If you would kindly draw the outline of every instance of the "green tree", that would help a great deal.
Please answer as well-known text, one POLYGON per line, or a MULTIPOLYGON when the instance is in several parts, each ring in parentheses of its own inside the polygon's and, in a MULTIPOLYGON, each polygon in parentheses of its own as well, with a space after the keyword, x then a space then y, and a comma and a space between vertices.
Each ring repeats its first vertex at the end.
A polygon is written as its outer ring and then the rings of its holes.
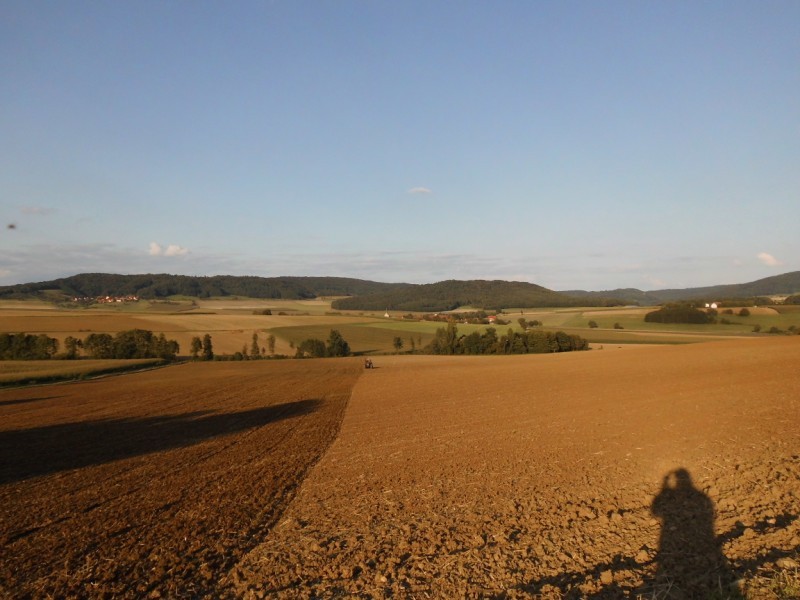
POLYGON ((517 319, 517 320, 520 326, 523 330, 526 330, 527 328, 527 322, 525 318, 523 317, 521 317, 517 319))
POLYGON ((156 357, 166 360, 175 360, 179 351, 179 345, 177 341, 173 340, 168 340, 163 332, 155 338, 153 352, 156 357))
POLYGON ((197 360, 200 352, 201 352, 203 345, 202 340, 196 336, 192 338, 190 345, 190 352, 193 359, 197 360))
POLYGON ((598 325, 596 321, 592 320, 591 319, 588 323, 588 326, 591 328, 598 328, 598 325))
POLYGON ((437 329, 435 336, 426 349, 429 353, 436 354, 451 355, 456 353, 458 344, 458 333, 457 326, 452 322, 448 322, 446 327, 437 329))
POLYGON ((250 359, 257 359, 261 358, 261 354, 260 349, 259 340, 257 332, 253 332, 252 339, 250 351, 250 359))
POLYGON ((114 339, 110 334, 104 333, 90 333, 83 341, 83 347, 88 352, 91 357, 99 359, 107 359, 114 358, 114 339))
POLYGON ((202 347, 202 360, 213 360, 214 356, 212 341, 212 338, 210 334, 205 334, 203 338, 202 347))
POLYGON ((275 347, 276 339, 274 335, 273 334, 269 334, 267 338, 267 347, 270 354, 270 355, 274 355, 275 351, 275 347))
POLYGON ((402 350, 403 346, 403 341, 401 337, 397 336, 393 338, 393 346, 396 352, 400 352, 402 350))
POLYGON ((746 317, 750 316, 751 313, 747 307, 740 309, 740 312, 739 310, 738 315, 742 317, 746 317))
POLYGON ((65 358, 71 360, 75 360, 78 356, 78 349, 82 347, 82 343, 81 340, 72 336, 67 336, 64 341, 65 354, 65 358))
POLYGON ((350 356, 350 348, 348 343, 343 338, 338 330, 331 330, 329 335, 327 347, 327 355, 333 357, 350 356))
POLYGON ((321 358, 327 355, 325 343, 321 340, 312 338, 303 341, 296 346, 296 351, 295 358, 321 358))
POLYGON ((133 329, 119 332, 114 336, 114 358, 123 359, 147 358, 157 356, 155 339, 151 331, 140 329, 133 329))

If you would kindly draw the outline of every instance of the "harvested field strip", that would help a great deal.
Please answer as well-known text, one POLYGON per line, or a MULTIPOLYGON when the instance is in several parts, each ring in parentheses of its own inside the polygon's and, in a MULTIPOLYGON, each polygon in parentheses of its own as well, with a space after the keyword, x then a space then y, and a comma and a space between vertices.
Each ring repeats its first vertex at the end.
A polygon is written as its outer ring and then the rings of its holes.
POLYGON ((150 367, 164 363, 161 359, 137 359, 121 360, 91 360, 65 361, 55 360, 33 361, 0 361, 0 387, 6 387, 37 383, 47 383, 93 377, 101 375, 126 372, 150 367))
MULTIPOLYGON (((356 387, 338 438, 306 482, 295 501, 260 546, 251 552, 231 574, 242 597, 308 598, 353 595, 358 597, 647 598, 710 597, 741 576, 748 580, 762 567, 783 557, 797 557, 800 543, 800 341, 791 337, 637 349, 623 353, 597 352, 507 357, 383 357, 377 370, 365 373, 356 387)), ((766 598, 756 589, 749 598, 766 598)))
POLYGON ((241 556, 260 541, 291 500, 310 467, 317 462, 336 435, 352 389, 363 370, 358 360, 332 360, 234 363, 196 363, 106 380, 31 389, 0 390, 0 559, 0 597, 218 597, 226 593, 219 581, 241 556))

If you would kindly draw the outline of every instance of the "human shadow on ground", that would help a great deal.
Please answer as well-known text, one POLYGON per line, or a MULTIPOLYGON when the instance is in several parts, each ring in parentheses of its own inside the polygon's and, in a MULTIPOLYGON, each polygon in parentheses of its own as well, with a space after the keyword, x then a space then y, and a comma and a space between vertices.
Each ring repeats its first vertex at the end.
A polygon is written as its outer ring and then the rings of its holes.
MULTIPOLYGON (((712 500, 695 486, 687 469, 680 468, 665 474, 661 489, 650 506, 650 511, 661 523, 658 550, 653 560, 641 561, 619 554, 609 561, 600 563, 581 571, 566 572, 528 582, 518 588, 528 593, 539 594, 544 588, 557 589, 563 598, 581 598, 606 599, 629 597, 676 599, 713 598, 736 600, 744 598, 735 586, 736 576, 722 549, 722 543, 741 535, 741 531, 733 530, 719 536, 715 535, 715 512, 712 500), (643 585, 632 585, 613 581, 613 573, 624 572, 638 572, 645 581, 643 585), (586 584, 601 581, 604 571, 612 575, 612 580, 592 593, 586 593, 580 589, 586 584)), ((765 561, 790 552, 779 552, 774 555, 747 562, 739 566, 749 572, 755 569, 765 561)), ((780 524, 787 525, 797 517, 782 515, 780 524)))
POLYGON ((0 431, 0 485, 72 469, 98 465, 121 459, 189 446, 220 436, 239 432, 271 423, 312 413, 321 406, 322 400, 307 399, 244 411, 229 413, 213 413, 209 410, 142 418, 129 418, 97 420, 50 425, 22 430, 0 431))
POLYGON ((722 538, 715 535, 715 511, 713 502, 707 495, 694 486, 690 473, 683 467, 669 473, 664 477, 661 490, 651 505, 652 514, 661 521, 661 530, 658 552, 656 556, 657 568, 653 581, 645 586, 656 592, 670 589, 672 598, 743 598, 735 587, 736 578, 730 564, 722 551, 722 538))

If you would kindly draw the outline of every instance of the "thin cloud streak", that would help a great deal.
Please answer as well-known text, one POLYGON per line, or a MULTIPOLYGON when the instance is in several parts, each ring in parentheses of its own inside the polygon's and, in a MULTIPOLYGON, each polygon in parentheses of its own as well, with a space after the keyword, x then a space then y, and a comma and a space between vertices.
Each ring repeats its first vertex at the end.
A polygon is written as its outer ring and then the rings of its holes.
POLYGON ((407 192, 410 194, 431 194, 433 193, 431 189, 424 187, 413 187, 407 192))
POLYGON ((20 213, 27 215, 31 215, 44 216, 52 214, 56 212, 55 208, 50 207, 30 206, 24 206, 20 207, 20 213))

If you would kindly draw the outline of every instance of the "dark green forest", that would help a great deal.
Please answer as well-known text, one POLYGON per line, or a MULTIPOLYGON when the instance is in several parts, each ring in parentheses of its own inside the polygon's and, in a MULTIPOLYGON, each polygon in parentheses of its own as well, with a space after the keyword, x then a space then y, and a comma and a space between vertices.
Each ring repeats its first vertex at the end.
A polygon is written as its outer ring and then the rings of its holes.
POLYGON ((252 276, 219 276, 199 277, 163 274, 123 275, 96 273, 87 273, 46 282, 0 287, 0 298, 22 298, 41 295, 46 291, 59 293, 66 299, 77 297, 121 296, 134 295, 144 299, 164 298, 177 295, 203 298, 212 297, 239 296, 255 298, 284 299, 311 299, 321 296, 342 296, 368 294, 404 285, 373 282, 356 279, 331 277, 278 277, 268 278, 252 276))
POLYGON ((335 300, 332 305, 334 309, 349 310, 397 310, 427 312, 435 312, 452 310, 464 306, 471 306, 491 310, 499 310, 512 307, 563 307, 580 305, 582 301, 534 284, 521 282, 473 280, 469 281, 449 280, 433 284, 409 285, 384 292, 335 300))

